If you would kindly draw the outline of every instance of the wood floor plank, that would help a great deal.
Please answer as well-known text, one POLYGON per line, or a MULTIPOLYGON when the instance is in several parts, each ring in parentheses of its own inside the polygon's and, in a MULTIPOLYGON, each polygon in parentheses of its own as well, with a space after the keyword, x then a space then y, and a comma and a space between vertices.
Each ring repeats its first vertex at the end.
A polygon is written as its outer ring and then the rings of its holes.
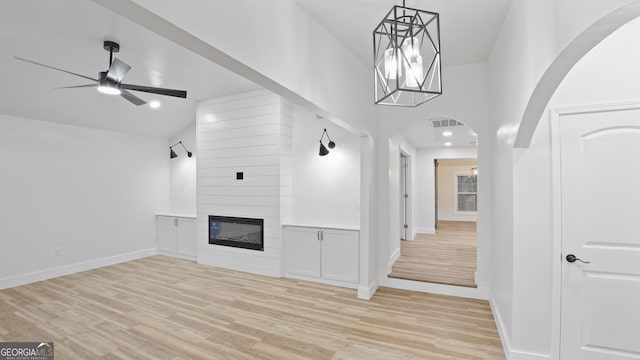
POLYGON ((417 234, 413 240, 401 241, 401 252, 400 256, 393 266, 389 277, 419 281, 469 287, 476 287, 475 280, 476 262, 476 222, 446 221, 439 221, 436 234, 417 234))
POLYGON ((481 359, 505 359, 488 302, 464 299, 381 287, 370 301, 357 300, 355 290, 296 280, 265 277, 200 265, 187 261, 159 256, 139 260, 0 291, 0 341, 54 341, 57 359, 162 359, 169 360, 192 359, 428 359, 440 360, 481 359))

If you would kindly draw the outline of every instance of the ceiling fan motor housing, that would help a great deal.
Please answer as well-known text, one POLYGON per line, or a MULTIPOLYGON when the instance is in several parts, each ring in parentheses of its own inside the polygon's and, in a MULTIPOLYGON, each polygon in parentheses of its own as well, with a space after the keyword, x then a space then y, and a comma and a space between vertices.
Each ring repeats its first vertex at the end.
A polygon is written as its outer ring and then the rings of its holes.
POLYGON ((97 90, 101 92, 110 95, 122 95, 122 90, 120 84, 115 80, 107 76, 109 72, 104 71, 99 73, 98 84, 97 90))
POLYGON ((101 87, 105 86, 106 87, 118 88, 119 87, 119 83, 113 79, 107 77, 107 71, 101 71, 98 76, 99 82, 99 86, 101 87))

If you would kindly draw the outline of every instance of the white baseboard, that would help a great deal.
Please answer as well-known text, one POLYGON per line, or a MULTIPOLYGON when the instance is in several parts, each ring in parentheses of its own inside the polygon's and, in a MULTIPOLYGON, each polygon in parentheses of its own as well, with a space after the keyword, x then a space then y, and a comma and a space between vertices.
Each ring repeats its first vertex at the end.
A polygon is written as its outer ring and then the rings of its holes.
POLYGON ((421 227, 416 229, 416 233, 425 234, 434 234, 436 233, 436 229, 434 228, 423 228, 421 227))
POLYGON ((125 262, 152 256, 157 254, 157 248, 146 249, 92 260, 41 270, 34 272, 14 276, 0 279, 0 290, 19 286, 67 275, 125 262))
POLYGON ((388 277, 383 279, 381 285, 383 286, 407 290, 436 294, 460 297, 483 300, 488 300, 489 293, 488 289, 483 287, 474 288, 423 282, 388 277))
POLYGON ((503 346, 503 350, 505 354, 506 360, 550 360, 551 356, 548 354, 544 354, 524 351, 513 349, 510 343, 510 337, 507 335, 502 316, 496 305, 492 295, 489 293, 489 302, 497 328, 503 346))
POLYGON ((411 238, 412 240, 416 238, 414 237, 416 237, 418 233, 418 229, 416 228, 414 228, 411 234, 411 238))
POLYGON ((379 284, 377 280, 376 281, 368 286, 359 286, 358 289, 357 295, 358 299, 370 300, 371 298, 377 290, 379 286, 379 284))
POLYGON ((401 252, 401 249, 399 248, 394 251, 389 260, 388 267, 388 273, 390 273, 392 269, 393 266, 400 256, 401 252))
POLYGON ((358 284, 345 281, 341 281, 326 279, 315 277, 296 274, 289 273, 285 272, 283 277, 294 279, 307 281, 325 284, 335 286, 356 289, 358 288, 358 284))
POLYGON ((510 356, 506 359, 511 360, 549 360, 551 359, 550 355, 541 354, 530 352, 521 351, 515 350, 511 350, 510 356))
POLYGON ((498 309, 494 299, 491 293, 488 299, 490 306, 496 325, 498 332, 503 348, 504 353, 507 360, 511 360, 510 355, 510 341, 505 328, 503 320, 501 314, 498 309))
POLYGON ((454 216, 456 215, 452 216, 439 216, 438 220, 441 221, 455 221, 472 222, 476 222, 477 220, 477 216, 464 215, 454 216))
POLYGON ((158 255, 160 255, 177 258, 185 260, 194 261, 194 262, 197 261, 197 256, 193 256, 185 255, 178 254, 174 252, 170 252, 159 250, 158 251, 158 255))

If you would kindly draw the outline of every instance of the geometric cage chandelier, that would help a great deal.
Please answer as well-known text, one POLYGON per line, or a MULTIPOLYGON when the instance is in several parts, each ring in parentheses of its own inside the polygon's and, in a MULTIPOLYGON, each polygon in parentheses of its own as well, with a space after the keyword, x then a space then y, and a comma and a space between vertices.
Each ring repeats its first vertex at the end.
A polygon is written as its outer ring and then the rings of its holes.
POLYGON ((395 5, 373 31, 374 43, 374 61, 375 103, 381 105, 404 106, 415 107, 442 94, 439 14, 435 13, 406 7, 403 0, 403 6, 395 5))

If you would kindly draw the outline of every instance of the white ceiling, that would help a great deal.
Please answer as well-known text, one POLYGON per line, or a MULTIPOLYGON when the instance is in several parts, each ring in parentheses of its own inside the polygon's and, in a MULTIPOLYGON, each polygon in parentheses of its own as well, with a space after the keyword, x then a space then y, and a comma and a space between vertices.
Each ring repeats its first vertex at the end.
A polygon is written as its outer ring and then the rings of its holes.
MULTIPOLYGON (((196 101, 257 89, 257 85, 89 1, 83 0, 23 0, 0 2, 0 113, 30 118, 151 136, 171 137, 194 120, 196 101), (19 56, 94 78, 108 67, 108 54, 102 47, 103 40, 112 40, 120 43, 121 51, 115 55, 133 68, 125 77, 125 83, 188 90, 188 99, 182 99, 137 92, 133 92, 145 100, 160 100, 163 106, 155 111, 147 106, 136 107, 120 97, 101 94, 94 89, 54 89, 60 87, 87 84, 84 79, 14 60, 10 55, 19 56)), ((511 0, 408 0, 406 5, 441 13, 443 62, 445 66, 483 61, 488 57, 511 0)), ((388 0, 295 0, 367 65, 371 62, 372 30, 392 6, 401 3, 388 0)), ((418 144, 435 139, 421 133, 418 144)))
POLYGON ((436 128, 432 126, 431 119, 428 120, 420 120, 412 122, 404 126, 400 130, 403 136, 417 148, 444 148, 446 142, 451 142, 450 147, 477 147, 477 137, 475 133, 470 127, 465 125, 459 126, 436 128), (453 134, 447 137, 443 135, 443 131, 449 131, 453 134))
POLYGON ((170 137, 194 121, 196 101, 257 89, 257 85, 153 33, 87 0, 21 0, 0 2, 0 113, 17 116, 144 135, 170 137), (94 89, 53 89, 59 87, 86 84, 90 83, 80 78, 15 60, 10 55, 15 55, 95 78, 99 71, 107 71, 109 55, 103 48, 103 40, 112 40, 120 43, 120 52, 114 55, 132 67, 125 79, 125 83, 188 90, 188 99, 181 99, 138 92, 132 92, 147 101, 156 99, 161 101, 163 107, 155 110, 146 105, 137 107, 120 97, 101 94, 94 89))
MULTIPOLYGON (((406 0, 406 6, 439 13, 441 29, 441 49, 443 66, 449 66, 487 61, 512 0, 406 0)), ((403 5, 401 0, 294 0, 356 55, 364 64, 371 65, 373 56, 373 30, 394 5, 403 5)))

